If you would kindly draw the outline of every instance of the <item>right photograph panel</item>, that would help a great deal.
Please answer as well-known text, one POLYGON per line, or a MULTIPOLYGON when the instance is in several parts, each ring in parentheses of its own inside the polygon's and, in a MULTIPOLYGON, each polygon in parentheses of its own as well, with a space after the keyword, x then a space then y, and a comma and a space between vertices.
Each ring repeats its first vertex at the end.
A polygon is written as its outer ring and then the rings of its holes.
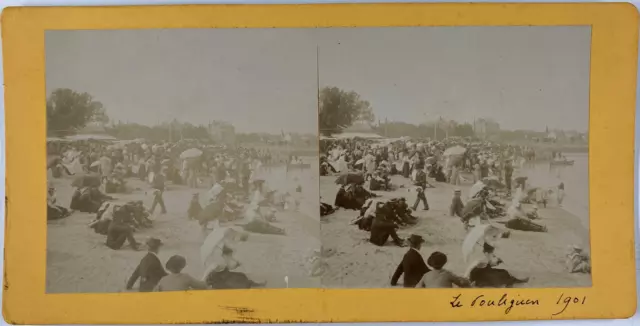
POLYGON ((554 27, 448 27, 319 29, 317 54, 320 149, 321 240, 324 271, 321 284, 329 288, 370 288, 525 287, 534 288, 591 286, 589 226, 589 78, 591 30, 589 26, 554 27))

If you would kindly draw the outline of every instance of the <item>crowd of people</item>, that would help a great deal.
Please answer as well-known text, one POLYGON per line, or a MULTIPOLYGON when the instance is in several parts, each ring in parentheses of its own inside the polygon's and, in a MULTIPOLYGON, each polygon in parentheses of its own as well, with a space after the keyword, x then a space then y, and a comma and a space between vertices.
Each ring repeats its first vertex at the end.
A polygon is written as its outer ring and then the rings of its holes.
POLYGON ((185 206, 185 214, 188 219, 198 221, 205 240, 216 230, 230 225, 246 234, 253 233, 286 235, 285 229, 273 225, 278 211, 298 209, 302 187, 298 181, 294 189, 270 189, 265 177, 275 165, 282 164, 286 169, 300 160, 293 155, 282 156, 268 150, 238 147, 230 148, 193 141, 164 142, 157 143, 138 140, 127 142, 82 141, 53 143, 48 145, 48 220, 59 220, 78 212, 93 216, 88 229, 106 237, 105 246, 112 250, 122 250, 126 244, 135 251, 146 245, 149 252, 141 261, 126 286, 130 290, 139 279, 139 291, 167 291, 212 288, 248 288, 265 285, 251 280, 243 273, 232 271, 240 265, 233 256, 233 246, 226 242, 221 243, 218 262, 200 281, 180 272, 186 265, 185 258, 176 254, 166 262, 166 272, 157 255, 162 243, 160 239, 150 238, 146 241, 136 240, 138 231, 153 228, 157 208, 160 214, 168 213, 164 198, 168 185, 194 190, 193 196, 185 206), (58 201, 54 184, 55 179, 72 179, 73 192, 68 208, 58 201), (119 194, 127 194, 137 192, 151 195, 150 206, 146 206, 143 200, 122 201, 117 198, 119 194), (207 188, 206 198, 202 198, 198 188, 207 188))
MULTIPOLYGON (((395 245, 403 247, 409 245, 410 249, 397 269, 391 281, 395 286, 401 274, 405 274, 404 287, 437 287, 466 286, 489 287, 510 286, 527 282, 527 278, 516 278, 505 270, 496 268, 502 261, 494 255, 494 248, 498 242, 484 237, 484 233, 476 242, 483 244, 483 259, 475 261, 464 276, 457 276, 443 268, 447 261, 446 254, 435 251, 425 264, 418 250, 424 241, 421 236, 414 234, 403 240, 396 231, 419 223, 420 218, 414 215, 421 203, 425 212, 430 210, 427 189, 437 187, 439 183, 448 183, 454 188, 448 212, 450 216, 459 218, 464 229, 469 236, 483 230, 494 230, 493 235, 496 239, 509 239, 512 230, 534 232, 548 232, 547 227, 540 222, 539 207, 546 207, 553 198, 556 205, 562 206, 565 184, 561 181, 555 186, 533 186, 527 176, 521 172, 530 164, 544 156, 530 147, 451 137, 441 141, 419 141, 403 138, 378 140, 355 139, 323 140, 320 173, 324 176, 334 175, 339 188, 333 205, 322 202, 321 213, 325 219, 337 209, 343 209, 360 211, 351 223, 360 229, 370 233, 369 241, 375 246, 383 246, 390 238, 395 245), (384 199, 379 193, 408 185, 415 194, 415 200, 411 206, 403 196, 384 199), (390 182, 393 175, 400 175, 408 181, 395 185, 390 182), (462 197, 461 186, 469 186, 466 199, 462 197)), ((588 255, 580 248, 575 246, 572 250, 574 265, 582 264, 581 267, 569 268, 573 272, 588 272, 588 255)), ((561 153, 553 151, 553 157, 562 157, 561 153)))

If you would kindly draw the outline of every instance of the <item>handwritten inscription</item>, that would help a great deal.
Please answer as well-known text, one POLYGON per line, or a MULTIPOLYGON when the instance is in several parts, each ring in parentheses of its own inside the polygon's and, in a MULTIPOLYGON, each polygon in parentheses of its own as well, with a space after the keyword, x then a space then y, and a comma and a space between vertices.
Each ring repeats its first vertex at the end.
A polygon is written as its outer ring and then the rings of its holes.
POLYGON ((556 303, 556 305, 557 305, 561 306, 561 310, 556 313, 553 314, 553 316, 556 316, 561 314, 565 312, 570 305, 584 305, 586 302, 586 296, 580 297, 565 296, 563 292, 559 297, 556 303))
MULTIPOLYGON (((540 299, 524 298, 519 295, 511 296, 505 293, 498 297, 493 297, 486 295, 471 296, 468 298, 464 298, 462 294, 460 294, 453 296, 449 303, 452 308, 484 308, 499 307, 503 309, 505 315, 510 313, 514 308, 524 306, 540 306, 540 299)), ((563 293, 561 293, 555 303, 560 309, 551 316, 556 316, 565 312, 570 306, 583 305, 586 303, 586 296, 579 297, 573 296, 568 296, 563 293)))
POLYGON ((471 308, 478 308, 499 307, 504 308, 504 313, 505 315, 510 313, 514 307, 523 306, 539 306, 540 304, 538 299, 521 298, 519 295, 512 298, 508 294, 504 294, 498 298, 481 295, 476 296, 466 303, 464 301, 461 294, 458 295, 453 297, 451 301, 449 302, 452 308, 461 308, 467 306, 471 308))

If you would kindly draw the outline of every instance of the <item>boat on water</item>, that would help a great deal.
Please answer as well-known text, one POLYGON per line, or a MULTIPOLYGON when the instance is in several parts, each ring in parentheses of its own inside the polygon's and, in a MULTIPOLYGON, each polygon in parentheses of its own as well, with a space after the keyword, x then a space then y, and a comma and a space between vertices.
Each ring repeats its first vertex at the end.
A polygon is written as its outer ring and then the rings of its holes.
POLYGON ((574 164, 574 160, 568 160, 564 159, 566 160, 552 160, 550 163, 550 165, 563 166, 573 165, 574 164))

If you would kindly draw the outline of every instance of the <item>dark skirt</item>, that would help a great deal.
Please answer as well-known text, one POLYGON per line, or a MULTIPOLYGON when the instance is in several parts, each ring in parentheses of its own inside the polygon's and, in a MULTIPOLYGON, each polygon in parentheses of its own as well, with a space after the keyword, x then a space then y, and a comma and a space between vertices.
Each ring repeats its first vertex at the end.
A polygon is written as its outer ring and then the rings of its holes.
POLYGON ((249 279, 244 273, 228 271, 230 270, 226 269, 220 272, 210 272, 206 279, 206 282, 209 287, 213 289, 249 289, 258 286, 259 284, 249 279))

